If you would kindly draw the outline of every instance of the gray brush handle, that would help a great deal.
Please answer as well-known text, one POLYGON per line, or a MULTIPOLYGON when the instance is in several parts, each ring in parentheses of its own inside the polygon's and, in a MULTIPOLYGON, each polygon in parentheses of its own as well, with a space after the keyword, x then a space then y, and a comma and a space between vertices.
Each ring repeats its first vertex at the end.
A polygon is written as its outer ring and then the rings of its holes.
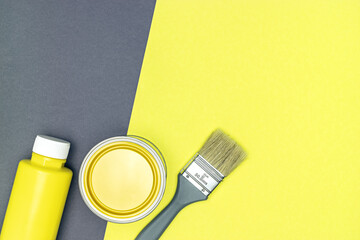
POLYGON ((182 175, 180 173, 178 176, 178 183, 176 192, 172 200, 165 209, 152 220, 140 233, 135 240, 156 240, 160 238, 163 233, 178 213, 186 206, 190 204, 198 201, 202 201, 208 198, 182 175))

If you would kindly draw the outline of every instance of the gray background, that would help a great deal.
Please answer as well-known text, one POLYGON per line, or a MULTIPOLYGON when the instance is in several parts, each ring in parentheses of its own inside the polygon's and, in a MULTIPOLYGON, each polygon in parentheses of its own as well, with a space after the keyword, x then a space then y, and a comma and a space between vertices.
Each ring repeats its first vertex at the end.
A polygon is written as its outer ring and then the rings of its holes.
POLYGON ((89 0, 42 0, 0 0, 0 226, 3 220, 14 177, 19 160, 30 157, 33 142, 37 134, 45 134, 66 139, 72 143, 67 165, 74 171, 74 175, 57 239, 80 240, 103 239, 106 222, 92 214, 82 201, 77 185, 78 170, 82 160, 90 148, 103 139, 114 136, 126 134, 153 12, 155 0, 111 0, 107 1, 89 0))

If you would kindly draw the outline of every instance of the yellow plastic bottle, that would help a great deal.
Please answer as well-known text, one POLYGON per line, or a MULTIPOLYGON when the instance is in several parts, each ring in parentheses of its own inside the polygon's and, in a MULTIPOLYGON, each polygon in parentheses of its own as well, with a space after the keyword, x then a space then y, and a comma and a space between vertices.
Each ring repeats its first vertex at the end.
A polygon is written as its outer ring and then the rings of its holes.
POLYGON ((24 160, 20 161, 14 182, 5 217, 0 237, 0 240, 49 240, 56 239, 57 234, 69 188, 72 177, 72 171, 64 166, 70 147, 70 143, 60 139, 42 135, 38 135, 35 140, 31 160, 24 160))

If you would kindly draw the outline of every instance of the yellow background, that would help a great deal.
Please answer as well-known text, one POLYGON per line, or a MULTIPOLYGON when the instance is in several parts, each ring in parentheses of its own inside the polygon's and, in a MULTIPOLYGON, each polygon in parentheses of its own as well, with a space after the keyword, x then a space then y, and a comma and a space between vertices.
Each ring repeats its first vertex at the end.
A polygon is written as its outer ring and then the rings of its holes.
POLYGON ((156 7, 128 133, 144 136, 154 142, 162 151, 168 165, 168 181, 164 198, 156 211, 146 218, 134 224, 108 224, 104 239, 134 239, 140 230, 169 202, 175 191, 177 173, 201 146, 213 129, 221 127, 238 141, 248 152, 248 159, 218 187, 207 201, 190 205, 181 212, 163 235, 162 239, 177 240, 191 239, 224 240, 230 239, 303 240, 341 240, 360 239, 360 31, 360 2, 356 0, 253 1, 171 0, 158 0, 156 7))

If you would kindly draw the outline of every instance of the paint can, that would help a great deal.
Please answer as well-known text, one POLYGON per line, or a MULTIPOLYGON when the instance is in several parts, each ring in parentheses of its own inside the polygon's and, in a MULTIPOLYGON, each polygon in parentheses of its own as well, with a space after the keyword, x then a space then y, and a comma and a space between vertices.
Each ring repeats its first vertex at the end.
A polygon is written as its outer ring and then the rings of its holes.
POLYGON ((137 221, 145 217, 149 214, 157 207, 163 196, 166 184, 166 166, 165 161, 161 153, 156 146, 147 139, 137 136, 119 136, 104 140, 92 148, 85 157, 81 166, 79 174, 79 186, 81 195, 84 201, 91 211, 104 220, 116 223, 129 223, 137 221))

